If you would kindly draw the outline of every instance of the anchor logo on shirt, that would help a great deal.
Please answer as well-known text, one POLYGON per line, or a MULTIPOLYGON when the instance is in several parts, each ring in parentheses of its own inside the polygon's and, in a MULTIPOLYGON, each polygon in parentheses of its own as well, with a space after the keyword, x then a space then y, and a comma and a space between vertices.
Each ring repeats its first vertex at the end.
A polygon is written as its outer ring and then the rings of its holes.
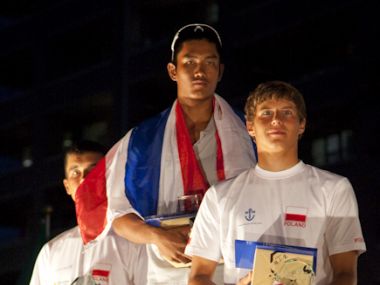
POLYGON ((246 211, 245 212, 245 219, 248 221, 252 221, 254 219, 255 215, 255 210, 254 210, 251 208, 250 208, 246 211))

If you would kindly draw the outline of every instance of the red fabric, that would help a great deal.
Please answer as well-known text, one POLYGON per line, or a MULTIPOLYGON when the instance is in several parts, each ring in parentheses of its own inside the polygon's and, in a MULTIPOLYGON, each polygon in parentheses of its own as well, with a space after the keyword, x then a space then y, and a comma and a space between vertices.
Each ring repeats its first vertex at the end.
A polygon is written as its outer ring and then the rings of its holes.
POLYGON ((75 201, 77 216, 77 220, 84 244, 85 244, 94 239, 102 232, 106 224, 106 215, 108 203, 107 202, 105 169, 106 167, 105 158, 102 158, 87 176, 78 188, 76 192, 75 201), (86 223, 91 223, 91 230, 86 227, 86 223))
POLYGON ((202 196, 209 187, 209 185, 203 174, 195 155, 192 144, 189 132, 185 122, 182 109, 179 103, 176 106, 176 129, 178 150, 182 173, 184 192, 185 195, 198 194, 202 194, 202 196))
POLYGON ((223 156, 222 147, 220 138, 218 134, 218 131, 216 130, 215 134, 217 146, 217 159, 216 161, 217 165, 216 165, 218 181, 226 180, 225 179, 224 163, 223 156))
POLYGON ((288 221, 288 220, 295 221, 305 222, 306 221, 306 217, 305 215, 297 214, 292 214, 286 213, 286 215, 285 220, 288 221))
POLYGON ((95 276, 97 276, 108 277, 110 273, 110 271, 95 269, 92 271, 92 275, 95 276))
MULTIPOLYGON (((199 194, 203 197, 204 194, 209 187, 207 180, 203 173, 195 154, 188 129, 183 114, 182 106, 177 102, 176 109, 176 129, 178 150, 182 173, 184 192, 185 195, 199 194)), ((221 142, 217 130, 216 130, 215 134, 217 145, 217 157, 216 162, 217 176, 219 181, 224 180, 225 178, 223 156, 221 142)))

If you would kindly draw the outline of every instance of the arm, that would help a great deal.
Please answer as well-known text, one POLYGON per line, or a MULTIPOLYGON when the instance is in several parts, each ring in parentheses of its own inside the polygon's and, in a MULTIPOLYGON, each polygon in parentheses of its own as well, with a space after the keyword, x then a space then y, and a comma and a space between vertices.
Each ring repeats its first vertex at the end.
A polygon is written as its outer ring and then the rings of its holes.
POLYGON ((151 226, 147 224, 135 214, 128 214, 116 219, 113 223, 113 228, 117 234, 128 240, 140 244, 155 244, 158 248, 161 255, 173 261, 186 263, 190 261, 188 257, 183 253, 186 246, 190 229, 188 226, 175 228, 169 230, 151 226))
POLYGON ((333 271, 333 281, 330 285, 338 285, 342 284, 347 285, 357 285, 357 261, 358 255, 357 251, 350 251, 346 252, 337 254, 330 256, 330 261, 332 265, 333 271))
POLYGON ((191 273, 190 271, 189 285, 193 285, 204 284, 204 285, 213 284, 212 279, 213 274, 217 265, 217 262, 197 256, 193 256, 192 260, 191 273))
MULTIPOLYGON (((191 270, 189 280, 189 285, 211 285, 216 284, 212 282, 212 277, 215 271, 216 265, 217 267, 217 262, 210 260, 197 256, 193 256, 191 270)), ((252 276, 252 272, 249 272, 246 276, 240 279, 236 285, 249 285, 251 281, 252 276)))
POLYGON ((333 196, 331 196, 331 205, 328 213, 329 219, 328 221, 325 235, 329 252, 336 252, 343 249, 345 252, 329 255, 333 273, 333 281, 331 284, 337 285, 338 284, 357 284, 357 260, 360 253, 366 250, 362 234, 358 213, 358 207, 354 191, 348 179, 344 178, 339 180, 334 187, 333 196))

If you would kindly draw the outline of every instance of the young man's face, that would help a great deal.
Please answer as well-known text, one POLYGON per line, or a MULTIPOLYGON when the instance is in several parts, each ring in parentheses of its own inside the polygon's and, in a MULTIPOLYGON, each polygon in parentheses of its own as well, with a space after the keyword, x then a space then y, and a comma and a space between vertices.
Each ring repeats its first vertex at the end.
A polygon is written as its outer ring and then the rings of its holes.
POLYGON ((62 181, 66 190, 67 194, 69 194, 75 202, 75 195, 76 191, 80 184, 91 170, 94 168, 98 161, 103 157, 103 153, 93 152, 84 152, 79 154, 77 153, 68 153, 66 161, 65 174, 66 178, 62 181))
POLYGON ((220 58, 214 43, 202 39, 200 40, 192 40, 186 41, 182 44, 182 48, 177 56, 177 66, 171 63, 168 64, 168 72, 172 80, 177 82, 178 100, 182 103, 188 103, 194 100, 199 101, 206 100, 210 100, 214 94, 218 82, 221 78, 223 71, 223 66, 220 62, 220 58))
POLYGON ((247 122, 247 128, 251 136, 255 137, 258 151, 268 153, 276 153, 294 151, 291 153, 297 154, 299 136, 304 133, 306 121, 304 120, 300 122, 296 106, 293 102, 285 99, 270 99, 261 103, 256 106, 256 112, 252 122, 247 122))

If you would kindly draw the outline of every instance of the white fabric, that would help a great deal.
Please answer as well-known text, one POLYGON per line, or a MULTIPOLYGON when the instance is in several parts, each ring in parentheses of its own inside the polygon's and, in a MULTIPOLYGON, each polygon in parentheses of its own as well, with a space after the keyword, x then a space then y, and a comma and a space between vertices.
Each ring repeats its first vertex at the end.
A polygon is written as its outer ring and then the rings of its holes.
POLYGON ((332 271, 329 256, 335 254, 355 250, 362 252, 366 250, 359 221, 356 198, 351 185, 346 178, 299 162, 296 166, 282 172, 271 172, 263 170, 257 166, 241 174, 234 179, 222 182, 210 188, 206 194, 199 211, 193 228, 191 242, 187 247, 185 253, 192 256, 197 256, 216 261, 223 257, 225 262, 224 282, 228 284, 234 284, 240 278, 247 274, 248 270, 235 268, 235 257, 234 244, 236 239, 310 247, 318 249, 316 278, 314 284, 328 284, 332 279, 332 271), (306 214, 306 222, 285 221, 285 213, 306 214), (248 213, 255 215, 251 221, 248 217, 248 213))
POLYGON ((98 285, 146 285, 146 251, 144 246, 134 244, 125 240, 117 235, 112 231, 100 242, 91 247, 84 249, 78 226, 64 232, 44 245, 37 258, 30 283, 30 285, 69 285, 78 277, 92 275, 98 285), (96 270, 102 270, 109 273, 108 277, 101 276, 97 275, 96 270))
POLYGON ((216 129, 215 122, 212 118, 204 131, 201 131, 199 140, 193 144, 193 148, 195 155, 206 178, 210 186, 218 182, 217 171, 216 167, 217 157, 216 159, 217 153, 217 143, 215 133, 216 129))
MULTIPOLYGON (((224 99, 215 94, 214 120, 221 141, 225 174, 226 178, 230 178, 255 165, 256 161, 252 142, 247 132, 244 124, 224 99)), ((181 167, 177 147, 176 131, 175 108, 177 101, 174 101, 173 105, 165 128, 161 158, 161 164, 160 187, 158 207, 158 214, 166 214, 175 212, 177 207, 177 201, 178 197, 184 195, 181 167)), ((139 214, 133 208, 125 196, 124 181, 124 172, 127 159, 127 151, 131 130, 110 151, 107 155, 107 190, 109 206, 107 212, 107 229, 96 239, 98 240, 104 237, 109 229, 113 219, 120 216, 131 213, 139 214)), ((149 284, 187 284, 188 274, 188 269, 175 269, 167 262, 160 257, 156 249, 152 245, 147 246, 149 261, 148 271, 149 284)))

